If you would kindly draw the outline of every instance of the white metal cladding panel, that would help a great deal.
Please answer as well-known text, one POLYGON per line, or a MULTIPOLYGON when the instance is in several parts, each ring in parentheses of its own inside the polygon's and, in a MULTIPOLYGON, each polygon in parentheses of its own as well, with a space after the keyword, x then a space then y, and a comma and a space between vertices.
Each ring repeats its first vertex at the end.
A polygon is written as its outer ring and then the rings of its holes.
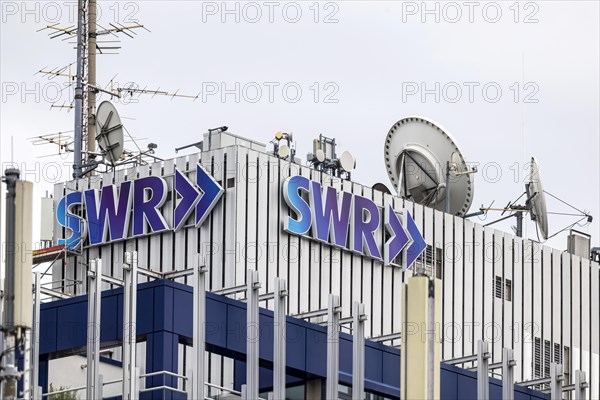
POLYGON ((458 355, 462 355, 462 345, 464 340, 463 335, 464 331, 463 316, 465 309, 463 301, 465 294, 465 255, 466 257, 463 237, 464 233, 464 223, 462 218, 453 217, 454 233, 453 241, 456 245, 455 246, 453 277, 452 285, 454 289, 454 295, 451 307, 453 311, 452 325, 446 328, 446 332, 451 329, 453 337, 452 336, 453 348, 452 350, 454 358, 458 355))
POLYGON ((476 224, 474 227, 474 234, 472 246, 473 248, 474 275, 474 307, 473 318, 471 328, 473 331, 473 343, 471 343, 472 350, 469 354, 475 354, 476 350, 476 344, 478 340, 483 340, 483 326, 482 326, 484 302, 491 300, 484 296, 484 273, 483 230, 483 226, 476 224))
POLYGON ((581 306, 582 308, 581 299, 581 263, 579 257, 572 257, 571 261, 572 279, 572 289, 571 294, 572 304, 571 313, 572 323, 571 330, 572 350, 575 357, 572 366, 572 370, 581 369, 582 360, 581 353, 582 348, 581 335, 581 306))
POLYGON ((462 293, 463 303, 462 311, 461 342, 460 340, 461 347, 460 354, 465 355, 474 354, 474 333, 473 329, 474 313, 476 298, 476 291, 474 255, 474 247, 473 243, 474 225, 472 221, 464 220, 464 236, 462 256, 464 271, 464 281, 462 293))
POLYGON ((572 300, 571 295, 572 291, 571 286, 571 279, 572 275, 571 266, 571 255, 567 253, 562 253, 561 262, 562 260, 562 289, 563 293, 561 307, 562 305, 562 322, 563 332, 562 341, 564 346, 568 346, 571 350, 571 355, 573 346, 572 337, 572 300))
POLYGON ((453 330, 444 329, 448 326, 452 327, 454 311, 452 304, 454 297, 454 288, 453 281, 455 268, 454 264, 461 247, 453 241, 453 237, 454 233, 453 228, 453 216, 448 214, 444 214, 443 236, 444 240, 443 282, 442 293, 443 293, 442 304, 443 315, 442 316, 442 332, 443 338, 442 355, 442 359, 449 359, 454 358, 453 349, 452 337, 453 330))
POLYGON ((532 286, 531 290, 532 294, 532 318, 535 328, 534 336, 542 339, 542 346, 544 343, 544 339, 547 339, 541 317, 542 310, 543 292, 542 283, 543 285, 542 274, 542 258, 540 253, 538 244, 532 244, 531 249, 532 286))
POLYGON ((522 266, 524 272, 523 285, 523 334, 524 338, 523 343, 523 367, 524 379, 529 379, 533 378, 532 372, 533 370, 533 353, 534 337, 539 335, 539 328, 533 321, 533 283, 532 248, 528 241, 523 241, 522 266))
POLYGON ((552 278, 550 305, 552 312, 552 335, 554 343, 563 344, 563 332, 562 317, 563 313, 562 306, 562 265, 561 261, 562 257, 560 251, 556 249, 551 249, 552 269, 552 278))
POLYGON ((503 275, 506 283, 509 279, 511 283, 510 297, 511 295, 510 301, 504 301, 503 305, 502 314, 503 325, 502 328, 502 347, 513 348, 514 332, 514 307, 515 305, 514 290, 515 281, 513 277, 513 271, 514 267, 513 262, 513 244, 511 235, 506 234, 503 238, 502 261, 502 265, 503 275))
POLYGON ((493 260, 494 238, 494 228, 484 227, 483 236, 483 285, 482 287, 484 299, 483 303, 482 330, 482 338, 490 344, 490 351, 493 351, 494 332, 493 317, 493 311, 495 299, 494 292, 494 264, 493 260))
MULTIPOLYGON (((600 355, 600 269, 598 263, 591 263, 590 284, 591 299, 590 300, 590 314, 591 328, 590 332, 591 352, 600 355)), ((598 369, 595 370, 598 374, 598 369)), ((599 386, 600 382, 598 382, 599 386)))
POLYGON ((489 284, 493 290, 492 296, 491 321, 491 326, 488 330, 488 338, 492 355, 493 362, 501 361, 502 355, 502 342, 504 322, 503 319, 503 311, 505 302, 504 298, 506 294, 504 286, 505 282, 503 268, 502 269, 503 242, 504 232, 494 229, 492 233, 493 241, 489 247, 488 245, 487 257, 491 259, 492 265, 492 282, 489 284), (496 285, 496 276, 500 277, 502 286, 501 291, 501 298, 497 298, 495 293, 496 285))
POLYGON ((542 333, 541 337, 553 344, 552 310, 552 268, 551 257, 552 259, 551 249, 546 246, 540 246, 541 248, 540 254, 541 268, 540 301, 540 305, 542 333))
POLYGON ((235 273, 234 277, 236 286, 242 285, 246 283, 247 255, 248 250, 246 245, 247 241, 248 227, 248 189, 248 149, 244 148, 238 148, 237 155, 237 161, 238 165, 235 183, 235 190, 236 194, 235 201, 235 210, 231 217, 234 220, 229 220, 228 229, 232 229, 235 236, 235 241, 237 246, 237 250, 235 260, 235 273))
POLYGON ((522 238, 511 237, 511 246, 513 262, 513 275, 514 279, 513 284, 513 316, 514 320, 513 331, 512 346, 517 364, 515 367, 515 377, 524 377, 524 371, 523 358, 525 337, 523 311, 524 313, 524 271, 522 262, 523 258, 522 249, 522 238))
POLYGON ((590 260, 586 259, 581 259, 581 280, 580 297, 581 305, 580 310, 581 314, 580 318, 581 324, 580 332, 581 336, 581 346, 583 354, 581 368, 583 370, 588 370, 590 365, 590 315, 590 301, 591 297, 590 290, 590 260))
MULTIPOLYGON (((371 306, 368 310, 372 328, 370 336, 374 337, 380 336, 384 333, 382 315, 384 309, 383 304, 384 300, 383 295, 383 274, 384 266, 382 262, 371 260, 370 267, 372 271, 370 285, 369 289, 371 293, 371 306)), ((376 204, 383 205, 383 196, 382 192, 373 190, 369 188, 365 188, 365 194, 369 193, 371 198, 376 204)), ((384 237, 384 229, 381 229, 380 235, 375 237, 378 248, 383 249, 384 237)), ((379 210, 379 217, 381 222, 381 226, 384 226, 384 210, 383 207, 379 210)))

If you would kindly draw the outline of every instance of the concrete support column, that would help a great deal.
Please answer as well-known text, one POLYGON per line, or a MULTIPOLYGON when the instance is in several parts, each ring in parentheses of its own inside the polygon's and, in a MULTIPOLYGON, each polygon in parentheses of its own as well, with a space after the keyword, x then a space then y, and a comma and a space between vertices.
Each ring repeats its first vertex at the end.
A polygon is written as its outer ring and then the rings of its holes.
POLYGON ((441 325, 441 284, 436 280, 431 280, 426 276, 414 276, 409 279, 408 283, 403 285, 402 328, 401 363, 400 371, 401 375, 401 400, 432 399, 440 399, 440 369, 441 347, 440 335, 441 325))

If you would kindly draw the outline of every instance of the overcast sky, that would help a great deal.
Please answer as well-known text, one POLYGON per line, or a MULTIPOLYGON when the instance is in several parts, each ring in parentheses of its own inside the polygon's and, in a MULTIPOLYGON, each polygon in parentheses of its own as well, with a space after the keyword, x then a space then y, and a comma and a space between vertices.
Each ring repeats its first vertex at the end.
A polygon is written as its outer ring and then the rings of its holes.
MULTIPOLYGON (((593 236, 592 245, 600 246, 599 39, 599 5, 598 1, 478 2, 382 2, 366 1, 326 2, 297 2, 101 1, 99 25, 143 23, 151 32, 138 30, 135 40, 121 34, 119 55, 103 55, 98 57, 98 83, 104 87, 112 77, 122 86, 132 81, 139 86, 201 96, 197 101, 145 96, 116 104, 128 130, 145 146, 150 141, 158 144, 157 156, 173 158, 175 147, 198 141, 206 129, 227 124, 231 132, 268 143, 276 131, 293 131, 299 154, 304 159, 318 133, 337 138, 340 150, 349 150, 358 158, 353 180, 370 185, 378 181, 390 185, 383 161, 383 143, 388 130, 397 120, 414 114, 429 117, 446 127, 457 139, 468 162, 479 164, 472 210, 495 199, 495 206, 503 206, 523 193, 528 170, 526 162, 532 156, 538 157, 545 189, 597 218, 590 226, 576 228, 593 236)), ((48 25, 74 26, 74 2, 1 1, 2 15, 0 42, 2 94, 0 125, 2 166, 13 159, 23 169, 36 170, 25 177, 36 182, 36 199, 52 188, 50 181, 64 181, 71 175, 66 167, 57 179, 54 166, 72 162, 59 156, 39 158, 58 150, 50 146, 32 146, 27 137, 73 130, 73 112, 50 109, 50 104, 70 104, 69 90, 57 93, 65 79, 49 80, 33 73, 43 67, 60 67, 75 61, 74 45, 35 31, 48 25)), ((550 234, 574 221, 573 217, 550 216, 550 234)), ((563 205, 548 198, 549 212, 574 212, 563 205)), ((566 247, 565 234, 546 243, 562 250, 566 247)), ((528 221, 528 236, 535 238, 534 226, 528 221)), ((514 220, 498 227, 508 231, 514 220)), ((488 214, 488 222, 498 215, 488 214)), ((34 216, 39 215, 36 201, 34 216)))

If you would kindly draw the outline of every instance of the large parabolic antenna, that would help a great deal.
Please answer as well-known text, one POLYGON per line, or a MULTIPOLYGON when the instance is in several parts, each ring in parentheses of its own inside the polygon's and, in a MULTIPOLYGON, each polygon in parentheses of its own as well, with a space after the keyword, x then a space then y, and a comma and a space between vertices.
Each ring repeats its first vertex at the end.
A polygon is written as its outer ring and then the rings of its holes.
POLYGON ((468 166, 456 141, 448 131, 432 121, 422 117, 413 116, 402 119, 393 125, 387 135, 384 152, 387 171, 391 181, 399 196, 430 207, 456 215, 463 216, 467 213, 471 205, 473 197, 473 180, 471 176, 472 171, 468 166), (446 185, 447 177, 450 185, 450 193, 449 204, 446 203, 448 193, 446 185), (448 178, 446 174, 448 165, 450 172, 448 178))
POLYGON ((543 239, 548 240, 548 218, 545 194, 542 183, 539 170, 539 165, 534 157, 531 157, 531 164, 530 181, 527 186, 528 196, 530 202, 531 212, 531 217, 535 222, 543 239))
POLYGON ((100 148, 101 148, 111 165, 115 165, 120 159, 123 153, 123 146, 124 138, 123 127, 118 113, 113 104, 108 101, 103 101, 98 107, 96 113, 96 128, 97 134, 96 139, 100 148))

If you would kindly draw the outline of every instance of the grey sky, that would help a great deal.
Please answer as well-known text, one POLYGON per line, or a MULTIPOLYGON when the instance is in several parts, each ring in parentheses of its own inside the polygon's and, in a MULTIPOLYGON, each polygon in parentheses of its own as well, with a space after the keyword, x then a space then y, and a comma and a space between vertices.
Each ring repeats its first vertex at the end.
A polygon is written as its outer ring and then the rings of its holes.
MULTIPOLYGON (((227 124, 234 133, 268 142, 278 130, 294 132, 299 154, 304 160, 314 137, 321 133, 338 138, 341 150, 351 150, 357 158, 357 169, 352 179, 362 183, 389 182, 383 163, 383 142, 388 129, 399 119, 414 114, 429 117, 446 127, 457 138, 469 162, 479 163, 472 210, 495 199, 495 206, 502 206, 522 193, 527 175, 524 162, 534 155, 538 158, 546 190, 589 212, 597 219, 590 226, 577 228, 593 235, 593 246, 600 244, 599 41, 599 2, 593 1, 483 2, 427 3, 427 10, 439 10, 439 22, 434 14, 423 14, 423 2, 286 2, 226 3, 233 14, 223 14, 224 3, 191 1, 100 2, 102 26, 115 19, 124 24, 137 19, 153 32, 138 31, 135 40, 121 35, 121 54, 98 57, 98 83, 104 85, 117 73, 117 83, 135 82, 141 87, 156 88, 194 95, 205 90, 198 101, 142 96, 133 103, 116 105, 133 135, 159 144, 157 156, 173 158, 175 147, 200 140, 205 129, 227 124), (297 87, 303 91, 297 102, 293 102, 297 87), (230 91, 223 99, 222 85, 230 91), (430 90, 423 100, 421 88, 430 90), (218 94, 206 94, 217 86, 218 94)), ((69 103, 68 95, 57 96, 55 81, 32 75, 43 66, 60 67, 75 60, 75 51, 70 43, 48 39, 41 27, 59 22, 64 27, 73 25, 69 14, 74 2, 2 2, 2 20, 0 40, 2 95, 0 130, 2 164, 10 161, 10 140, 14 136, 14 160, 30 168, 37 163, 37 198, 52 187, 42 178, 49 162, 72 163, 58 158, 36 158, 57 150, 52 147, 33 147, 26 137, 73 129, 73 113, 49 109, 53 99, 69 103), (25 14, 24 3, 32 13, 25 14)), ((550 216, 551 234, 574 218, 550 216)), ((572 211, 548 199, 549 211, 572 211)), ((563 234, 547 244, 565 249, 563 234)), ((534 238, 533 224, 529 223, 529 236, 534 238)), ((509 231, 511 222, 497 227, 509 231)), ((63 178, 71 176, 65 168, 63 178)))

